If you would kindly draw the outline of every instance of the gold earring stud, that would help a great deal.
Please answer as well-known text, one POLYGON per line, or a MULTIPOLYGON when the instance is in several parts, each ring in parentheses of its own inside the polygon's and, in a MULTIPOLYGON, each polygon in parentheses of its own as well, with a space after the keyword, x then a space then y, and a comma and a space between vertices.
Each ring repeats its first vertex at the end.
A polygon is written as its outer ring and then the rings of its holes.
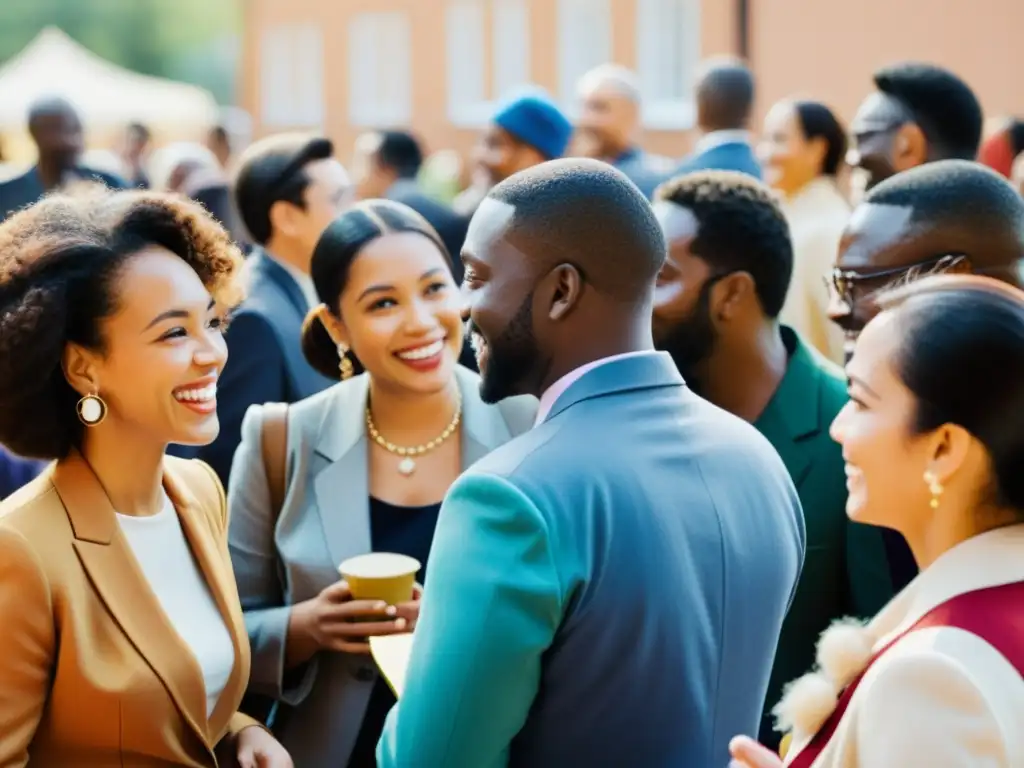
POLYGON ((343 381, 352 377, 354 373, 354 365, 348 355, 349 349, 344 343, 337 344, 337 351, 339 358, 339 367, 341 378, 343 381))
POLYGON ((944 490, 944 488, 932 471, 929 470, 924 473, 924 480, 928 487, 931 495, 930 506, 933 510, 939 508, 940 498, 944 490))

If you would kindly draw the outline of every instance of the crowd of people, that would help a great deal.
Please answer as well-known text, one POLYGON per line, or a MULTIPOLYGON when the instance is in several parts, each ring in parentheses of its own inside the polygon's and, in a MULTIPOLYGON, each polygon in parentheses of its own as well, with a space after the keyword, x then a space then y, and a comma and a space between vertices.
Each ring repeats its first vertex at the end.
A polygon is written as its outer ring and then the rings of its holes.
POLYGON ((741 62, 717 58, 705 64, 695 88, 699 137, 690 156, 672 161, 639 146, 641 95, 631 72, 602 65, 580 81, 577 122, 537 88, 510 95, 481 134, 468 186, 451 200, 430 193, 422 182, 424 151, 410 131, 373 131, 359 138, 347 168, 330 138, 289 133, 265 137, 238 152, 215 130, 208 147, 177 145, 148 154, 146 127, 130 125, 121 174, 81 165, 83 127, 70 103, 43 98, 28 115, 38 164, 0 187, 0 604, 0 765, 484 768, 495 766, 733 766, 737 768, 1024 767, 1024 420, 1024 213, 1015 122, 983 142, 983 110, 967 83, 942 67, 912 63, 882 68, 848 130, 824 103, 793 98, 773 105, 753 138, 754 75, 741 62), (410 601, 361 600, 338 565, 371 551, 409 555, 421 565, 410 601), (411 651, 400 690, 376 666, 370 638, 412 634, 411 651))

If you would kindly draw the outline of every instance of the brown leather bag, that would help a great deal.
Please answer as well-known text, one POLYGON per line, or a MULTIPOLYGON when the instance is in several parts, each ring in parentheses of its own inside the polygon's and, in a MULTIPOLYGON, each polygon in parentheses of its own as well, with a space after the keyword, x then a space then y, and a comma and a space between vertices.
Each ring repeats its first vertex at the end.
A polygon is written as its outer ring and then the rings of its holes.
MULTIPOLYGON (((284 502, 286 487, 288 421, 288 403, 267 403, 264 407, 264 416, 261 434, 261 454, 269 493, 271 516, 275 527, 284 502)), ((281 704, 268 697, 251 693, 245 695, 239 707, 241 711, 257 719, 273 731, 283 715, 281 704)))
POLYGON ((280 513, 283 505, 286 487, 288 419, 288 403, 267 403, 264 407, 264 417, 261 436, 261 450, 268 487, 271 508, 275 522, 280 513))

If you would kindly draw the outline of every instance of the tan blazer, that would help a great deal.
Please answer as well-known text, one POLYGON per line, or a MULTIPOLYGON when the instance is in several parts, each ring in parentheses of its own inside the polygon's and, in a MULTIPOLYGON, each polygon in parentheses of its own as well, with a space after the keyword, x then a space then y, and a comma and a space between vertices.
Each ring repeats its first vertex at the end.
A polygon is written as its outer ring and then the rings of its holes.
MULTIPOLYGON (((865 674, 831 740, 813 764, 814 768, 942 768, 1024 768, 1024 679, 1004 657, 980 637, 960 629, 937 627, 911 632, 885 652, 865 674)), ((1016 525, 977 536, 948 551, 924 571, 865 628, 875 649, 938 605, 961 593, 1024 580, 1024 525, 1016 525)), ((796 732, 785 763, 791 763, 809 738, 807 733, 796 732)))
POLYGON ((200 668, 163 613, 120 530, 108 498, 86 461, 74 452, 0 505, 0 767, 83 768, 90 766, 215 766, 214 747, 222 738, 256 722, 236 712, 249 675, 249 648, 226 546, 226 505, 223 491, 211 470, 200 462, 166 458, 163 484, 179 515, 184 531, 228 628, 235 650, 235 666, 211 718, 207 719, 207 701, 200 668))

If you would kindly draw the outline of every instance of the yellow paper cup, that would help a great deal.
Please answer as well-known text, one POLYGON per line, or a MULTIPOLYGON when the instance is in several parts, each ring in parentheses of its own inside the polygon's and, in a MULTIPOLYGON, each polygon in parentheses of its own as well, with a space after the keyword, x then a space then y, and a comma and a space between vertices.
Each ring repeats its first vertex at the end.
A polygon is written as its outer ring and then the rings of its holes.
POLYGON ((413 596, 415 578, 421 567, 421 563, 414 558, 396 553, 376 552, 357 556, 344 561, 338 568, 340 574, 348 583, 354 600, 380 600, 392 605, 410 601, 413 596))

